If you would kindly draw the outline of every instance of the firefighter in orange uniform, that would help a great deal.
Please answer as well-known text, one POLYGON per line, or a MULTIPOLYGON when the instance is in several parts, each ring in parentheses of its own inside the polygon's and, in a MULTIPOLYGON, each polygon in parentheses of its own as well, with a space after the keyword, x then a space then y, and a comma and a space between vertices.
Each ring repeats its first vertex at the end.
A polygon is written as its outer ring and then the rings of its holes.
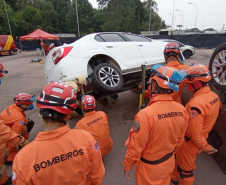
POLYGON ((91 133, 98 143, 99 144, 102 156, 104 156, 109 153, 113 145, 113 141, 111 137, 110 138, 108 119, 107 115, 102 111, 95 111, 96 105, 96 101, 93 96, 89 95, 84 95, 81 100, 81 105, 83 109, 85 112, 85 116, 81 120, 76 123, 76 129, 83 129, 91 133))
MULTIPOLYGON (((164 51, 164 55, 167 68, 168 67, 170 67, 174 69, 179 70, 187 69, 189 66, 181 64, 179 61, 180 49, 179 45, 175 42, 171 42, 166 45, 164 51)), ((185 85, 186 84, 182 81, 180 84, 179 89, 179 91, 174 91, 171 95, 174 101, 181 103, 181 96, 183 89, 185 85)), ((150 88, 149 85, 147 90, 145 90, 145 98, 150 98, 150 88)), ((143 88, 143 84, 141 82, 138 87, 139 89, 143 88)))
POLYGON ((70 114, 76 107, 76 94, 72 87, 63 83, 57 82, 52 82, 44 87, 36 102, 36 106, 40 109, 40 116, 42 117, 44 124, 44 132, 39 132, 34 141, 21 150, 16 156, 13 163, 13 183, 18 185, 23 184, 31 185, 35 184, 46 185, 70 185, 74 184, 91 185, 101 185, 104 177, 105 171, 100 150, 98 144, 90 133, 84 130, 71 129, 66 125, 66 121, 70 118, 70 114))
MULTIPOLYGON (((4 122, 1 118, 0 121, 0 184, 2 184, 6 183, 7 177, 7 171, 3 163, 6 158, 8 154, 8 152, 6 149, 6 143, 10 145, 15 147, 19 145, 22 147, 27 144, 28 144, 28 141, 24 139, 24 138, 17 134, 13 131, 7 126, 4 125, 4 122)), ((1 82, 1 78, 5 76, 3 75, 8 73, 6 71, 3 66, 0 62, 0 80, 1 82)))
MULTIPOLYGON (((3 110, 0 115, 0 119, 4 120, 4 124, 9 127, 16 133, 22 136, 26 139, 28 139, 29 135, 29 133, 33 127, 34 123, 34 121, 30 119, 27 119, 25 112, 25 111, 34 109, 33 103, 35 99, 35 97, 25 93, 19 93, 14 99, 15 104, 10 105, 10 106, 3 110)), ((7 146, 9 153, 6 163, 7 164, 12 164, 13 161, 16 154, 17 154, 18 150, 16 147, 7 146)))
POLYGON ((4 165, 5 159, 7 158, 8 152, 6 149, 6 144, 7 144, 13 147, 19 146, 22 147, 29 143, 28 142, 28 141, 24 139, 24 138, 17 134, 7 126, 4 125, 4 121, 2 120, 0 120, 0 184, 4 184, 6 182, 7 178, 7 170, 4 165))
POLYGON ((0 63, 0 86, 1 84, 1 79, 5 76, 3 75, 8 73, 8 71, 4 69, 4 67, 2 63, 0 63))
POLYGON ((179 84, 184 76, 176 70, 165 66, 155 65, 152 69, 152 73, 150 79, 151 96, 150 105, 138 112, 138 113, 135 117, 133 126, 130 132, 129 137, 126 142, 127 150, 125 158, 123 162, 125 176, 129 179, 129 172, 132 168, 133 165, 136 165, 136 180, 138 185, 169 185, 170 181, 170 175, 174 168, 175 163, 174 150, 183 142, 185 131, 186 133, 187 127, 188 116, 184 107, 180 104, 174 101, 170 95, 171 91, 179 91, 179 84))
MULTIPOLYGON (((164 55, 166 63, 166 66, 169 67, 179 70, 187 69, 189 66, 181 64, 179 61, 179 57, 180 51, 179 45, 175 42, 172 42, 167 44, 164 50, 164 55)), ((181 103, 181 96, 183 89, 185 85, 184 81, 183 80, 180 84, 178 92, 174 91, 171 95, 174 101, 181 103)))
POLYGON ((171 176, 172 182, 175 184, 179 184, 179 175, 180 173, 181 180, 180 185, 193 185, 194 179, 193 170, 196 169, 195 161, 198 154, 204 151, 210 154, 217 152, 217 150, 207 143, 207 139, 208 135, 212 128, 218 116, 219 111, 221 104, 220 100, 217 94, 211 91, 207 84, 211 80, 211 75, 207 67, 200 64, 197 65, 194 65, 185 70, 187 74, 185 82, 188 83, 188 90, 193 93, 193 98, 187 103, 186 108, 187 111, 190 116, 188 124, 188 130, 185 135, 185 140, 182 145, 178 149, 176 153, 178 165, 171 176))

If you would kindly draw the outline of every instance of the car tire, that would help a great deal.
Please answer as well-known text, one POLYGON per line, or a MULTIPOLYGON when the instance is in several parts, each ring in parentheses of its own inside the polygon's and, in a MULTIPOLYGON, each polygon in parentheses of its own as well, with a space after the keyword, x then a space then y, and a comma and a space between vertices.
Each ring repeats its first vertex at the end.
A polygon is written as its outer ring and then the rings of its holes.
POLYGON ((192 53, 189 51, 184 51, 183 54, 185 59, 189 59, 191 57, 192 53))
POLYGON ((15 55, 15 51, 14 50, 10 50, 10 55, 15 55))
POLYGON ((211 56, 209 63, 209 69, 212 75, 212 77, 211 81, 215 88, 220 91, 222 92, 226 92, 226 43, 224 43, 222 44, 216 48, 211 56))
POLYGON ((123 79, 120 70, 114 66, 110 64, 106 63, 102 63, 95 67, 93 72, 92 75, 92 79, 94 84, 97 89, 103 92, 107 92, 111 93, 116 91, 120 89, 121 88, 123 84, 123 79))

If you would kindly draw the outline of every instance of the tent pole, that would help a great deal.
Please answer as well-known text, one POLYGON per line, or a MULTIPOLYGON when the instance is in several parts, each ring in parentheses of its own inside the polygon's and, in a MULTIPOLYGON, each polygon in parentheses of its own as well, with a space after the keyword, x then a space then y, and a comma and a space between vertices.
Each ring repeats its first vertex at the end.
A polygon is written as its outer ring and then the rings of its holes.
POLYGON ((22 52, 22 48, 21 41, 20 39, 20 44, 21 50, 22 52))

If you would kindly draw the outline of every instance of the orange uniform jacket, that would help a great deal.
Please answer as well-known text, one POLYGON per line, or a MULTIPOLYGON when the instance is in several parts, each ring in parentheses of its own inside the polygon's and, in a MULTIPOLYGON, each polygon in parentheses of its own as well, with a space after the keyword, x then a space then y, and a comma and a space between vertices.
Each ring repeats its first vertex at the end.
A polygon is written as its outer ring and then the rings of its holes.
MULTIPOLYGON (((177 103, 181 103, 181 96, 183 89, 185 85, 185 84, 183 81, 180 83, 179 90, 178 92, 174 91, 175 92, 171 93, 171 95, 174 101, 179 102, 177 103)), ((167 67, 170 67, 174 69, 179 70, 187 69, 189 66, 180 64, 178 61, 171 61, 173 62, 169 62, 167 65, 167 67)))
POLYGON ((137 162, 136 175, 138 184, 159 184, 172 172, 174 168, 175 160, 173 156, 167 160, 159 164, 155 165, 148 164, 140 161, 141 156, 147 160, 152 161, 158 160, 167 154, 173 152, 177 146, 179 146, 183 141, 187 126, 188 115, 185 109, 180 103, 174 102, 169 94, 162 94, 156 96, 151 99, 150 106, 143 109, 135 116, 134 125, 130 132, 129 137, 126 142, 127 150, 124 162, 123 161, 124 171, 130 171, 133 165, 137 162))
POLYGON ((150 84, 146 90, 145 89, 144 97, 150 99, 151 93, 149 92, 151 92, 150 88, 150 84))
MULTIPOLYGON (((186 135, 186 139, 176 152, 177 157, 177 161, 176 165, 178 164, 182 170, 187 171, 182 174, 191 174, 192 170, 196 169, 195 161, 198 154, 203 151, 210 151, 212 147, 207 143, 207 139, 208 135, 212 128, 218 116, 221 103, 219 97, 213 92, 212 92, 208 86, 206 86, 196 92, 191 100, 186 104, 186 109, 190 117, 188 124, 188 130, 185 135, 186 135)), ((181 179, 181 184, 193 184, 194 180, 194 176, 189 177, 181 179)), ((179 174, 176 167, 173 173, 172 172, 171 177, 174 181, 179 179, 179 174)))
POLYGON ((104 177, 105 171, 100 151, 97 143, 90 133, 84 130, 70 129, 67 125, 49 132, 39 132, 34 141, 29 144, 25 147, 16 155, 13 165, 13 183, 17 185, 70 185, 101 185, 104 177))
MULTIPOLYGON (((10 127, 5 126, 3 120, 0 120, 0 168, 3 164, 4 156, 6 145, 6 143, 10 144, 12 146, 16 146, 21 142, 23 138, 21 137, 9 128, 10 127)), ((0 182, 0 184, 5 182, 6 180, 6 173, 4 178, 3 176, 3 178, 0 182)))
POLYGON ((113 141, 111 137, 110 136, 109 129, 108 118, 106 114, 102 111, 97 111, 93 110, 92 112, 86 112, 84 118, 83 118, 79 121, 76 124, 76 128, 79 129, 83 129, 87 131, 92 134, 92 135, 96 140, 98 143, 99 144, 102 155, 103 156, 110 152, 111 149, 113 145, 113 141))
MULTIPOLYGON (((0 119, 4 120, 4 124, 12 129, 15 133, 20 135, 24 137, 26 139, 28 139, 29 135, 27 132, 26 123, 27 125, 28 121, 26 117, 26 115, 22 110, 21 108, 14 104, 12 105, 11 105, 5 109, 4 109, 0 115, 0 119)), ((14 158, 18 151, 17 151, 16 147, 14 147, 8 146, 9 154, 7 161, 13 161, 14 158)))
POLYGON ((199 148, 203 151, 207 151, 211 150, 211 145, 208 144, 206 140, 208 137, 208 135, 212 128, 218 116, 221 103, 219 98, 218 95, 211 91, 209 87, 207 86, 206 86, 195 93, 193 98, 187 103, 186 108, 190 116, 189 123, 189 128, 187 134, 186 132, 186 136, 190 137, 192 141, 199 148))

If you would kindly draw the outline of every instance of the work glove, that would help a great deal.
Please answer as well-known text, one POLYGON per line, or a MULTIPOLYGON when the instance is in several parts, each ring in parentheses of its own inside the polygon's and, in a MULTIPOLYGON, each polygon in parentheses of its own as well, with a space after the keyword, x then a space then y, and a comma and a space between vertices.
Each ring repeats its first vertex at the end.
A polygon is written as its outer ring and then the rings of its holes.
POLYGON ((144 86, 143 82, 142 84, 141 82, 138 86, 138 89, 142 89, 144 86))
POLYGON ((25 136, 28 132, 26 125, 23 125, 23 127, 22 131, 21 136, 25 136))
POLYGON ((29 132, 32 130, 32 129, 34 125, 34 121, 30 119, 28 119, 28 124, 26 125, 28 133, 29 132))
POLYGON ((17 149, 18 151, 22 149, 22 148, 28 144, 29 144, 29 141, 25 139, 17 146, 17 149))

